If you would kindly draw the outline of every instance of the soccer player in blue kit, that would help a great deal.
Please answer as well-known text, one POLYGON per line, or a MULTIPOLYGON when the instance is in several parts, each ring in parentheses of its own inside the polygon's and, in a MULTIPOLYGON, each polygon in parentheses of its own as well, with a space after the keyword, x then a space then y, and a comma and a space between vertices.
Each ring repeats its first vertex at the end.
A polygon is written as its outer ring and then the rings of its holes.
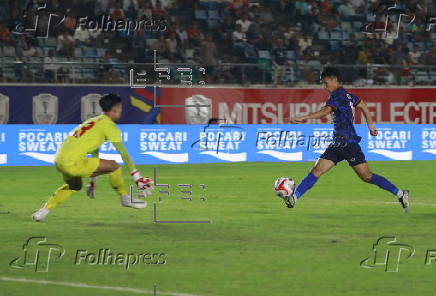
POLYGON ((361 137, 358 136, 353 125, 353 108, 356 107, 361 110, 366 120, 371 135, 376 136, 378 132, 374 125, 368 108, 364 101, 357 96, 349 93, 342 87, 340 73, 338 69, 334 67, 328 66, 321 72, 321 81, 326 89, 330 94, 325 106, 319 111, 303 116, 292 118, 290 123, 300 123, 309 119, 319 119, 331 113, 334 125, 333 140, 306 177, 301 182, 298 186, 294 185, 293 192, 284 198, 286 204, 289 208, 293 208, 298 199, 302 197, 305 192, 312 188, 321 176, 328 171, 339 162, 345 159, 361 179, 365 182, 376 185, 381 188, 390 192, 397 198, 406 213, 409 209, 409 190, 401 190, 384 177, 371 172, 359 144, 361 137))

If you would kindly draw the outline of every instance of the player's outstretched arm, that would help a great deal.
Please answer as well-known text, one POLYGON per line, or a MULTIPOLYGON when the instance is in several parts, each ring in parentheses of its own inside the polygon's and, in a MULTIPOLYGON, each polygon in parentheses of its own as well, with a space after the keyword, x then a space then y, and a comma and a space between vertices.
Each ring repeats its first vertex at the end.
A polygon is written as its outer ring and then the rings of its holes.
POLYGON ((306 120, 311 119, 317 119, 322 118, 326 116, 332 112, 333 110, 331 106, 324 106, 320 111, 314 112, 307 115, 293 118, 290 119, 290 123, 301 123, 306 120))
POLYGON ((152 184, 153 182, 151 178, 143 177, 142 177, 140 173, 136 168, 131 158, 122 142, 114 142, 112 143, 117 150, 120 154, 124 163, 125 163, 132 177, 137 185, 138 189, 139 195, 145 197, 151 194, 151 190, 153 189, 152 184))
POLYGON ((360 100, 359 104, 356 106, 363 114, 366 120, 369 131, 370 129, 370 134, 373 136, 377 136, 378 132, 378 131, 375 126, 373 120, 367 105, 363 100, 360 100))

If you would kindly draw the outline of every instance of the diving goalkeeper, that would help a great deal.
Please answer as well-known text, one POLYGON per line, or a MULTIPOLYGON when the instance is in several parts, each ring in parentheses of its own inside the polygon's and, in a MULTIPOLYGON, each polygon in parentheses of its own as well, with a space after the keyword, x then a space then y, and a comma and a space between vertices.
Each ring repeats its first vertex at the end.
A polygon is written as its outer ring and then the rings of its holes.
POLYGON ((51 210, 61 203, 68 199, 70 195, 81 190, 82 186, 82 178, 90 177, 91 181, 87 187, 87 195, 93 199, 96 182, 96 176, 103 174, 109 174, 109 181, 112 187, 119 195, 122 206, 134 208, 145 208, 147 203, 139 199, 134 198, 127 193, 122 175, 121 167, 113 160, 98 159, 99 151, 99 147, 106 141, 111 142, 121 155, 124 162, 127 166, 134 181, 137 185, 139 196, 145 197, 151 194, 152 186, 152 180, 149 178, 143 178, 136 169, 122 142, 120 131, 114 122, 120 119, 122 112, 122 103, 121 98, 112 94, 103 96, 100 100, 99 103, 104 113, 98 116, 89 119, 82 123, 62 144, 55 157, 55 165, 58 171, 62 173, 65 184, 58 188, 48 200, 43 207, 35 212, 31 217, 36 221, 40 221, 44 220, 51 210), (93 157, 86 157, 89 153, 93 157))

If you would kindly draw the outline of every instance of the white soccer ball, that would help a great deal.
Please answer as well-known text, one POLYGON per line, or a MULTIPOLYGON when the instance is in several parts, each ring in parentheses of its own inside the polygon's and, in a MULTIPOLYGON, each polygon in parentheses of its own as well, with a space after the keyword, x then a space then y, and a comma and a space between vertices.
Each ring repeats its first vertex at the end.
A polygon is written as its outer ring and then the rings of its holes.
POLYGON ((280 177, 275 181, 274 188, 276 195, 282 198, 289 196, 292 194, 295 186, 295 183, 293 179, 288 177, 280 177))

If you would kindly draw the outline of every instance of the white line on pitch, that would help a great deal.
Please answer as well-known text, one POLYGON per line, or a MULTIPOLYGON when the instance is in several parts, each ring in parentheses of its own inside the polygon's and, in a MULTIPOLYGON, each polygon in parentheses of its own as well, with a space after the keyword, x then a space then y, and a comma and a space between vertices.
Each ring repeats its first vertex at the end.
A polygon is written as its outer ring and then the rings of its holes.
MULTIPOLYGON (((89 288, 109 290, 127 292, 135 293, 140 294, 150 294, 155 293, 151 290, 149 290, 134 288, 124 287, 108 286, 104 286, 92 285, 83 283, 69 282, 60 281, 44 280, 36 280, 23 278, 1 277, 0 278, 1 281, 17 282, 32 283, 46 285, 56 285, 70 287, 85 288, 89 288)), ((189 294, 183 293, 169 292, 165 292, 157 291, 157 295, 180 296, 201 296, 199 295, 189 294)))
MULTIPOLYGON (((375 204, 398 204, 398 201, 387 201, 367 200, 363 201, 359 200, 346 200, 340 199, 342 200, 328 199, 322 199, 310 200, 308 198, 306 202, 312 202, 316 203, 321 202, 329 202, 327 203, 335 202, 345 204, 358 204, 363 203, 368 204, 366 203, 375 204)), ((411 201, 411 205, 428 206, 436 206, 436 203, 426 202, 417 202, 411 201)))

